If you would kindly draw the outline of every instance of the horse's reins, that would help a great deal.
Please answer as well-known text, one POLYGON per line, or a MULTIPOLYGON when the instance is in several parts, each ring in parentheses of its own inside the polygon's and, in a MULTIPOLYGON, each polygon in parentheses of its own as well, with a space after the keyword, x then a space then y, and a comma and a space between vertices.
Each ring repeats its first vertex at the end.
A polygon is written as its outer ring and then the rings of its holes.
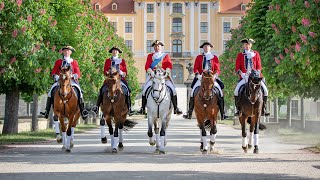
POLYGON ((161 100, 160 97, 161 99, 161 94, 163 91, 165 86, 164 84, 160 90, 155 90, 152 86, 152 92, 151 94, 153 99, 157 105, 157 118, 161 117, 160 116, 159 112, 160 110, 160 105, 162 101, 163 101, 165 96, 166 96, 167 91, 164 91, 164 94, 161 100), (154 98, 153 93, 154 92, 156 91, 159 91, 159 98, 154 98), (160 102, 159 100, 160 98, 160 102))
POLYGON ((108 90, 107 96, 110 100, 111 104, 112 103, 116 102, 119 98, 118 97, 120 96, 117 96, 121 93, 117 94, 118 91, 119 93, 119 88, 117 84, 118 79, 114 78, 107 77, 107 79, 116 79, 115 83, 116 85, 116 89, 115 93, 113 97, 111 97, 109 92, 108 90))
POLYGON ((255 94, 258 94, 256 99, 253 103, 251 100, 251 93, 249 84, 252 83, 254 84, 254 88, 252 89, 256 89, 256 86, 259 86, 251 81, 249 81, 245 90, 246 91, 246 95, 248 96, 246 96, 248 100, 251 104, 251 111, 252 109, 251 113, 252 117, 254 114, 253 112, 254 108, 255 107, 253 107, 256 102, 259 98, 261 94, 259 90, 258 89, 258 93, 255 94))
MULTIPOLYGON (((71 81, 68 81, 70 82, 66 85, 59 84, 60 88, 59 89, 59 95, 62 101, 63 101, 64 107, 64 114, 63 114, 65 117, 66 113, 66 109, 65 104, 71 99, 73 94, 73 90, 71 85, 71 81), (70 87, 70 91, 69 91, 65 94, 68 94, 66 95, 71 94, 69 98, 64 98, 61 93, 61 86, 68 86, 70 87)), ((66 77, 66 74, 61 73, 59 73, 63 75, 63 79, 62 77, 63 81, 66 77)))

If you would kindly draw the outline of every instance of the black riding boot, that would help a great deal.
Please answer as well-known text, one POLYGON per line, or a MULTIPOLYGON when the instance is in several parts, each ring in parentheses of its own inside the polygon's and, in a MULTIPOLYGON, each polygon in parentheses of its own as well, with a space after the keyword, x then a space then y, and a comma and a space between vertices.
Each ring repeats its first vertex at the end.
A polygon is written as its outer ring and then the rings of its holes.
POLYGON ((79 106, 82 118, 85 120, 87 118, 89 114, 88 112, 84 107, 83 99, 81 98, 79 98, 79 106))
POLYGON ((128 111, 128 115, 130 116, 134 115, 133 114, 131 107, 131 100, 130 95, 126 95, 126 97, 125 101, 127 105, 128 111))
POLYGON ((181 113, 182 115, 182 110, 181 109, 177 107, 177 96, 176 95, 171 97, 173 98, 171 99, 173 104, 174 110, 174 114, 180 115, 181 113))
POLYGON ((48 119, 51 107, 52 102, 51 101, 51 97, 48 97, 47 99, 45 111, 44 112, 40 112, 41 116, 42 115, 47 119, 48 119))
POLYGON ((183 116, 183 118, 187 119, 191 119, 192 117, 192 115, 194 107, 194 98, 192 97, 190 97, 189 104, 189 108, 187 112, 187 114, 186 112, 183 116))
POLYGON ((102 102, 103 97, 102 96, 101 92, 99 92, 99 93, 96 105, 91 109, 95 114, 98 114, 99 112, 99 107, 102 102))
POLYGON ((226 117, 224 109, 224 97, 219 97, 218 100, 218 105, 220 110, 221 116, 221 120, 227 119, 226 118, 226 117))
POLYGON ((239 104, 238 100, 239 102, 238 96, 234 96, 235 101, 236 111, 235 116, 239 116, 240 112, 239 113, 240 108, 239 104))
POLYGON ((269 116, 270 114, 267 110, 267 106, 266 105, 268 96, 264 96, 263 99, 263 101, 262 114, 260 115, 265 116, 269 116))
POLYGON ((145 111, 145 107, 147 103, 147 101, 146 96, 142 96, 142 105, 138 113, 141 114, 146 114, 145 111))

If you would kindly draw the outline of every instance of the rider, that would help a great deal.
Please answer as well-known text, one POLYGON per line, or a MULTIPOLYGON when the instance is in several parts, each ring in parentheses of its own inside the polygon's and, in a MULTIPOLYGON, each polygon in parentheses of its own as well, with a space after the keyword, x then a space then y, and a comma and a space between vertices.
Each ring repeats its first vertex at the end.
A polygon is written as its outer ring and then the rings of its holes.
POLYGON ((39 112, 46 117, 44 118, 48 118, 51 106, 53 104, 55 88, 59 86, 59 81, 58 83, 60 71, 63 64, 67 63, 71 65, 72 76, 72 80, 71 85, 76 88, 75 89, 77 92, 78 96, 81 96, 77 99, 79 100, 78 102, 81 113, 83 119, 86 119, 89 115, 87 110, 84 107, 82 91, 79 84, 79 79, 81 75, 80 68, 79 68, 77 60, 73 59, 70 57, 73 51, 75 53, 75 49, 71 46, 65 46, 61 49, 63 54, 63 58, 61 59, 56 60, 54 67, 51 73, 52 78, 53 76, 54 83, 51 87, 49 92, 48 93, 48 97, 47 99, 45 112, 39 112))
POLYGON ((224 86, 222 82, 218 77, 220 73, 220 65, 218 57, 212 54, 210 50, 214 46, 209 42, 204 42, 199 48, 203 48, 204 52, 200 55, 197 56, 195 60, 194 69, 195 77, 192 84, 192 91, 190 95, 189 108, 189 110, 182 116, 186 119, 191 119, 193 110, 194 108, 194 92, 201 84, 202 72, 208 70, 213 72, 216 71, 216 74, 213 75, 217 78, 214 82, 214 87, 218 88, 220 95, 218 99, 218 104, 220 111, 222 120, 226 118, 226 116, 224 110, 224 98, 222 88, 223 90, 224 86))
MULTIPOLYGON (((130 94, 131 90, 130 90, 127 82, 125 78, 127 74, 127 68, 125 60, 120 58, 118 53, 122 53, 122 51, 119 47, 115 46, 108 51, 112 54, 112 57, 105 60, 104 70, 104 74, 110 70, 110 68, 114 67, 119 73, 121 76, 121 84, 125 89, 125 94, 126 98, 125 101, 127 105, 128 109, 128 113, 130 117, 133 113, 131 109, 131 101, 130 94)), ((98 97, 96 106, 93 107, 92 110, 93 111, 97 114, 98 114, 100 104, 102 103, 103 97, 103 93, 105 92, 106 88, 106 83, 105 81, 103 85, 100 89, 98 97)))
MULTIPOLYGON (((250 39, 246 38, 248 39, 243 39, 240 41, 243 45, 243 47, 244 51, 239 53, 238 53, 236 61, 235 72, 239 75, 240 79, 235 89, 234 93, 235 103, 237 110, 238 111, 234 114, 239 117, 239 111, 240 107, 239 100, 238 96, 240 87, 245 84, 248 80, 248 76, 250 75, 252 69, 257 70, 261 73, 259 74, 262 75, 261 72, 262 69, 261 60, 260 56, 258 52, 251 49, 253 44, 256 42, 252 39, 250 39)), ((264 97, 263 98, 262 116, 267 116, 271 115, 267 112, 266 104, 268 96, 268 90, 265 83, 265 80, 263 79, 261 86, 263 90, 264 97)))
POLYGON ((152 81, 150 81, 150 77, 154 77, 154 72, 153 70, 157 67, 162 68, 165 73, 166 78, 165 83, 170 89, 173 95, 171 98, 171 100, 173 104, 174 110, 174 114, 178 114, 178 115, 182 114, 182 112, 180 108, 178 108, 177 103, 177 95, 174 84, 173 83, 170 75, 172 70, 172 62, 170 58, 169 54, 161 52, 161 46, 164 46, 164 43, 158 40, 155 40, 152 44, 151 46, 153 46, 155 52, 150 54, 147 56, 147 60, 145 65, 145 69, 148 75, 147 80, 143 88, 142 97, 142 106, 139 112, 141 114, 145 114, 145 108, 147 101, 146 96, 146 92, 148 88, 152 85, 152 81))

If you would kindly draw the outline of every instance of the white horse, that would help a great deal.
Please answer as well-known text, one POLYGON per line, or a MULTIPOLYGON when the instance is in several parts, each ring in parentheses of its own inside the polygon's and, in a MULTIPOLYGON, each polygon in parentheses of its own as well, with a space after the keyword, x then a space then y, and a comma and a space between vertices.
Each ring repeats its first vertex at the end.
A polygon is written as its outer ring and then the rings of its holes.
POLYGON ((148 130, 149 142, 153 147, 156 143, 156 149, 154 153, 165 154, 164 147, 166 144, 166 129, 170 120, 173 107, 171 103, 171 98, 170 91, 165 84, 165 79, 164 72, 160 69, 156 69, 154 77, 151 77, 152 85, 150 89, 147 93, 147 105, 148 113, 147 111, 148 123, 148 130), (152 124, 154 125, 154 129, 156 137, 155 141, 152 130, 152 124), (161 123, 161 129, 159 135, 159 123, 161 123))

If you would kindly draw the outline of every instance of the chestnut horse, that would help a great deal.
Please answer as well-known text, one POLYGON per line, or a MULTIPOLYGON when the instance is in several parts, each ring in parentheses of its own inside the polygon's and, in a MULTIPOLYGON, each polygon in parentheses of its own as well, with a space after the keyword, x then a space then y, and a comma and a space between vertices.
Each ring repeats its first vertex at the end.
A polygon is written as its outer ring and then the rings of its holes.
POLYGON ((254 153, 259 153, 258 145, 259 141, 259 128, 262 130, 267 127, 259 127, 261 114, 263 102, 263 94, 261 88, 261 83, 262 79, 260 75, 259 71, 252 70, 249 76, 248 81, 244 86, 244 89, 240 92, 239 96, 240 112, 239 120, 242 128, 242 147, 245 153, 252 147, 252 142, 254 145, 254 153), (249 144, 247 141, 246 124, 249 123, 250 125, 249 144), (254 130, 254 135, 252 134, 254 130))
POLYGON ((80 116, 80 111, 78 103, 78 99, 77 95, 75 91, 71 85, 72 78, 71 76, 70 65, 62 66, 59 78, 59 89, 55 92, 54 97, 54 109, 53 107, 54 115, 54 120, 58 120, 59 118, 62 134, 62 141, 59 133, 57 136, 57 142, 59 143, 63 142, 63 149, 65 148, 66 152, 71 152, 71 148, 73 147, 73 143, 74 129, 80 116))
POLYGON ((128 111, 127 106, 125 102, 125 95, 122 90, 120 80, 121 82, 121 77, 119 73, 115 68, 111 68, 106 74, 106 84, 107 88, 103 95, 103 101, 101 106, 101 110, 103 114, 103 118, 102 118, 100 123, 101 127, 101 139, 102 143, 107 143, 107 138, 105 135, 104 126, 106 121, 109 129, 109 133, 111 137, 111 143, 112 153, 118 153, 118 147, 121 152, 123 149, 123 129, 125 125, 125 129, 131 128, 135 126, 137 122, 130 121, 126 119, 128 111), (112 121, 114 122, 115 126, 115 130, 113 130, 112 121))
POLYGON ((203 153, 203 154, 207 154, 208 150, 206 134, 206 122, 209 122, 209 126, 211 127, 210 134, 211 135, 210 140, 210 150, 211 152, 214 148, 215 141, 217 130, 216 126, 217 122, 217 117, 219 109, 217 104, 218 100, 218 95, 215 93, 214 88, 214 83, 216 76, 214 75, 216 71, 212 72, 213 71, 204 71, 202 74, 201 85, 199 91, 195 92, 194 99, 194 103, 195 107, 194 108, 199 128, 200 128, 201 138, 201 142, 200 151, 204 152, 203 153))

